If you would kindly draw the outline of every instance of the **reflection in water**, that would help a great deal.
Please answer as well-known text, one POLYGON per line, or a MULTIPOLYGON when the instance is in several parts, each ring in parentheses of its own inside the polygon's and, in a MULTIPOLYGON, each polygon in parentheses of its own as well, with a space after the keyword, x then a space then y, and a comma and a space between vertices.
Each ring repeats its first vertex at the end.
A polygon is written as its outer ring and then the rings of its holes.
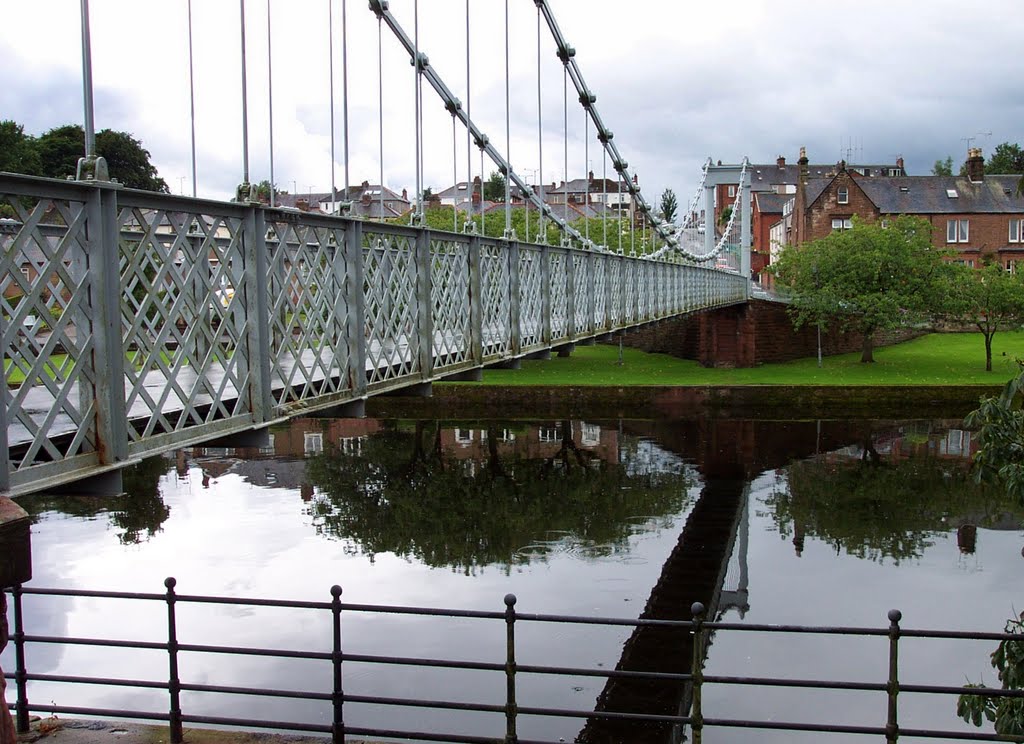
MULTIPOLYGON (((1021 508, 970 482, 970 433, 926 423, 690 421, 601 423, 574 421, 523 423, 297 419, 273 430, 269 446, 257 449, 193 448, 129 473, 129 497, 119 499, 27 497, 20 501, 35 517, 36 584, 149 591, 172 573, 193 593, 315 598, 336 580, 354 602, 495 608, 508 590, 520 596, 521 611, 645 618, 685 617, 695 598, 721 613, 732 605, 743 622, 878 625, 889 606, 903 609, 908 626, 989 628, 1005 620, 1019 591, 1021 508), (960 570, 966 556, 976 563, 976 573, 960 570)), ((872 656, 851 641, 806 650, 803 640, 722 632, 708 651, 708 673, 759 676, 878 678, 872 656), (809 667, 818 658, 835 659, 839 672, 809 667)), ((689 671, 686 639, 591 628, 578 635, 523 625, 522 662, 571 666, 689 671)), ((423 628, 350 618, 345 631, 361 652, 493 660, 494 642, 482 631, 423 628)), ((523 675, 520 704, 592 710, 638 710, 653 703, 672 713, 686 698, 681 686, 639 690, 578 678, 531 679, 523 675)), ((878 701, 849 697, 776 700, 774 690, 740 694, 706 690, 706 716, 763 718, 781 709, 818 721, 822 710, 841 709, 851 724, 877 721, 878 701)), ((353 667, 346 686, 352 694, 420 694, 438 684, 420 670, 393 671, 353 667)), ((308 671, 281 663, 258 669, 219 661, 210 681, 302 689, 310 685, 308 671)), ((959 685, 978 653, 918 655, 909 647, 901 661, 910 680, 959 685)), ((559 721, 523 716, 520 737, 607 742, 633 735, 600 727, 598 719, 559 721)), ((76 635, 97 636, 109 630, 109 615, 88 603, 65 603, 58 611, 28 608, 35 627, 74 626, 76 635)), ((290 646, 300 622, 258 617, 246 632, 249 645, 290 646)), ((39 683, 34 698, 115 708, 124 703, 111 692, 49 687, 39 683)), ((207 616, 196 620, 197 642, 236 643, 237 617, 207 616)), ((33 654, 53 653, 45 671, 64 670, 72 658, 97 676, 117 674, 84 648, 58 652, 45 648, 33 654)), ((448 677, 438 697, 495 702, 475 678, 448 677)), ((353 710, 353 724, 416 727, 418 717, 364 707, 353 710)), ((948 700, 921 704, 919 726, 936 729, 957 722, 948 700)), ((248 700, 196 703, 195 714, 258 715, 263 711, 248 700)), ((323 717, 324 710, 289 702, 281 718, 323 717)), ((761 742, 815 741, 764 731, 761 742)), ((472 723, 464 733, 491 736, 494 728, 472 723)), ((727 732, 715 732, 716 741, 744 741, 727 732)))
POLYGON ((489 424, 482 428, 444 428, 436 422, 389 426, 353 446, 333 447, 310 458, 306 470, 317 491, 307 510, 320 534, 354 540, 364 554, 390 553, 433 566, 469 571, 495 563, 505 568, 544 559, 553 549, 602 558, 628 551, 628 537, 635 533, 637 516, 659 519, 679 512, 687 501, 688 476, 680 461, 644 462, 637 441, 621 446, 614 431, 568 421, 533 427, 489 424))
POLYGON ((780 534, 793 542, 797 555, 801 554, 806 536, 812 536, 851 556, 882 562, 888 559, 897 564, 908 559, 920 559, 938 535, 956 528, 958 545, 963 553, 974 553, 978 528, 1018 527, 1024 510, 1007 499, 998 489, 976 485, 970 467, 969 433, 957 430, 940 431, 938 437, 930 437, 927 429, 915 431, 912 426, 869 432, 861 443, 789 465, 778 489, 765 500, 780 534), (947 446, 955 440, 959 446, 947 446))

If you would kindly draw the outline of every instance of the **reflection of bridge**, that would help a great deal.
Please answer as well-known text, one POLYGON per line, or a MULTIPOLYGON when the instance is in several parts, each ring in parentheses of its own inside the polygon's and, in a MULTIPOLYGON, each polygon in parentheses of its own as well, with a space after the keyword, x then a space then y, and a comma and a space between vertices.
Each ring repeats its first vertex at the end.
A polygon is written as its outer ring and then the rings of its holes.
MULTIPOLYGON (((417 36, 407 36, 385 2, 370 2, 379 29, 386 25, 415 66, 417 196, 407 226, 354 219, 346 190, 332 189, 326 213, 263 207, 249 183, 248 114, 243 110, 243 182, 233 203, 126 190, 108 180, 106 162, 95 152, 88 5, 83 3, 83 81, 85 89, 85 150, 75 182, 0 175, 0 328, 7 385, 0 418, 0 493, 15 495, 92 477, 76 489, 118 490, 123 465, 176 446, 253 432, 297 413, 350 404, 357 406, 371 395, 460 375, 474 375, 486 365, 507 364, 668 317, 747 302, 749 257, 740 250, 739 273, 698 265, 716 259, 726 245, 749 245, 749 181, 743 168, 703 174, 708 184, 724 177, 740 184, 735 220, 717 245, 709 229, 707 255, 688 253, 671 227, 656 217, 600 115, 578 64, 545 2, 538 0, 535 11, 546 20, 563 68, 556 75, 567 108, 570 78, 586 115, 585 139, 595 136, 616 173, 618 198, 602 177, 601 199, 587 195, 587 209, 599 203, 605 245, 590 240, 589 219, 582 231, 569 224, 569 196, 563 192, 560 211, 545 200, 544 188, 527 185, 469 115, 469 89, 465 109, 429 62, 417 36), (489 238, 468 219, 463 233, 425 228, 422 182, 423 82, 436 91, 453 123, 465 126, 468 161, 473 140, 479 149, 505 176, 505 232, 489 238), (534 241, 520 239, 512 228, 512 197, 538 215, 534 241), (608 245, 608 212, 613 204, 618 250, 608 245), (562 231, 560 245, 549 245, 544 221, 562 231), (645 235, 638 251, 633 243, 637 225, 645 235)), ((568 170, 568 122, 564 134, 568 170)))

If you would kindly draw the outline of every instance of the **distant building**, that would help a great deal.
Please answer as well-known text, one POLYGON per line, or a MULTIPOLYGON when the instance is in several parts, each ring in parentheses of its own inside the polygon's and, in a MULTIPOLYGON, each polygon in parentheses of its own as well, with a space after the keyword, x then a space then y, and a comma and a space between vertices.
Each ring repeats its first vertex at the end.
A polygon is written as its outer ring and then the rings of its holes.
POLYGON ((966 165, 967 176, 911 176, 867 178, 841 164, 837 172, 826 178, 813 177, 809 168, 803 185, 792 198, 792 222, 784 241, 797 244, 823 237, 836 230, 849 229, 855 217, 868 222, 905 215, 923 218, 932 226, 932 241, 934 246, 955 250, 961 263, 977 267, 983 257, 997 260, 1011 273, 1024 265, 1024 197, 1017 191, 1020 175, 985 175, 981 148, 970 148, 966 165))

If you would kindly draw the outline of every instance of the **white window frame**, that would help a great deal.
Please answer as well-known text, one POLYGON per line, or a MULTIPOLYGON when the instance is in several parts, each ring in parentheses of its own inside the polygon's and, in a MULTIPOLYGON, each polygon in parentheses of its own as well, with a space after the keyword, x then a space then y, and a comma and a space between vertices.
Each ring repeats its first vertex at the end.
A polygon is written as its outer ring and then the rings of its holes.
POLYGON ((1013 218, 1009 220, 1008 233, 1008 242, 1014 243, 1021 242, 1024 237, 1022 228, 1024 228, 1024 220, 1017 218, 1013 218))
POLYGON ((849 190, 847 186, 842 186, 837 189, 837 204, 849 204, 849 190))
POLYGON ((323 452, 323 432, 303 432, 304 442, 304 455, 317 454, 323 452))
POLYGON ((832 219, 832 230, 845 230, 852 229, 852 217, 843 218, 837 217, 832 219))
POLYGON ((1007 273, 1012 274, 1017 274, 1017 264, 1019 262, 1015 259, 1007 259, 1005 262, 1004 267, 1007 273))
POLYGON ((947 243, 964 243, 969 242, 969 219, 949 219, 947 222, 947 243))
POLYGON ((736 186, 734 185, 729 185, 728 188, 728 197, 733 198, 735 197, 736 193, 736 186))
POLYGON ((454 432, 454 438, 456 442, 461 445, 468 445, 474 441, 474 433, 472 429, 456 428, 454 432))

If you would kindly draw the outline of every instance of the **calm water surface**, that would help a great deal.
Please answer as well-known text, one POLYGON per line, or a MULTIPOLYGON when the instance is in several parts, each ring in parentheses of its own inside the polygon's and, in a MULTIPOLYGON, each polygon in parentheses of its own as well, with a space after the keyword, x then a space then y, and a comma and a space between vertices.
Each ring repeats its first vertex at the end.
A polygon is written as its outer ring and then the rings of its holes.
MULTIPOLYGON (((516 593, 519 611, 634 618, 659 606, 686 618, 688 586, 715 585, 716 618, 739 622, 885 627, 889 608, 902 609, 905 627, 997 631, 1024 606, 1022 509, 972 485, 967 469, 972 437, 951 422, 548 421, 472 422, 298 419, 276 430, 265 449, 190 449, 134 469, 127 499, 25 497, 20 503, 33 514, 34 586, 161 592, 164 577, 176 576, 180 593, 328 601, 330 585, 340 584, 347 602, 501 610, 505 593, 516 593)), ((717 632, 706 660, 706 674, 884 681, 888 669, 886 640, 717 632)), ((344 622, 347 651, 503 662, 504 625, 492 622, 348 615, 344 622)), ((179 641, 325 650, 331 630, 322 612, 184 605, 179 608, 179 641)), ((879 693, 811 692, 711 685, 704 692, 705 716, 885 725, 885 697, 879 693)), ((31 633, 163 640, 165 608, 159 604, 26 597, 26 622, 31 633)), ((346 664, 345 692, 503 703, 504 679, 499 675, 372 666, 346 664)), ((631 629, 518 624, 518 662, 615 668, 631 629)), ((322 663, 183 655, 182 678, 193 683, 330 690, 330 669, 322 663)), ((967 680, 998 685, 988 659, 993 643, 905 641, 901 647, 901 682, 960 685, 967 680)), ((159 679, 166 674, 166 654, 33 645, 27 662, 31 672, 159 679)), ((315 703, 184 695, 186 713, 329 722, 329 707, 315 703)), ((593 710, 604 684, 596 678, 520 676, 518 704, 593 710)), ((34 683, 29 699, 108 708, 167 709, 163 693, 34 683)), ((396 712, 351 704, 345 711, 349 725, 409 728, 449 727, 457 714, 396 712)), ((955 699, 900 696, 901 726, 970 729, 955 717, 955 699)), ((521 738, 609 741, 614 737, 575 719, 520 718, 521 738)), ((709 729, 705 742, 814 742, 820 735, 709 729)), ((500 736, 504 725, 499 717, 470 713, 457 724, 464 733, 500 736)), ((9 648, 1 664, 14 669, 9 648)))

